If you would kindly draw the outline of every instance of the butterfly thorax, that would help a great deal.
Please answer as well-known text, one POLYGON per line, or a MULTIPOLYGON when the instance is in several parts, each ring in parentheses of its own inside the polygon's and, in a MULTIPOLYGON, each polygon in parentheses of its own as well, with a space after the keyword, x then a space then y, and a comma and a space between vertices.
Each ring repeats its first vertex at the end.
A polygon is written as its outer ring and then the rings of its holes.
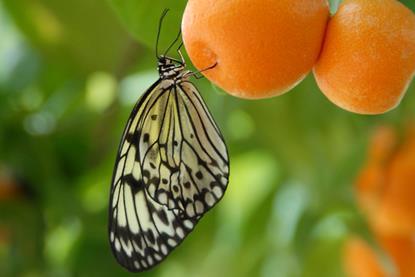
POLYGON ((170 80, 179 81, 184 77, 186 73, 185 69, 185 65, 183 62, 164 56, 160 56, 158 60, 158 70, 160 78, 164 80, 170 80))

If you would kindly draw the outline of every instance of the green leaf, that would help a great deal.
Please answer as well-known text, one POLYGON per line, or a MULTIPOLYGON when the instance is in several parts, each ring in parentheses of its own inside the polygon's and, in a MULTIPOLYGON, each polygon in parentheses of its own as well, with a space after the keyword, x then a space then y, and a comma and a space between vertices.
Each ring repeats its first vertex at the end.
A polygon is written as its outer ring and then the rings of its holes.
POLYGON ((415 11, 415 2, 412 0, 402 0, 399 2, 403 2, 401 3, 407 6, 407 7, 413 11, 415 11))
POLYGON ((159 46, 160 52, 167 48, 172 42, 180 30, 182 16, 186 2, 186 0, 174 0, 176 1, 161 0, 108 0, 110 4, 118 15, 121 20, 129 31, 137 40, 145 45, 154 49, 156 41, 156 36, 160 18, 164 9, 168 9, 170 10, 163 23, 159 46))

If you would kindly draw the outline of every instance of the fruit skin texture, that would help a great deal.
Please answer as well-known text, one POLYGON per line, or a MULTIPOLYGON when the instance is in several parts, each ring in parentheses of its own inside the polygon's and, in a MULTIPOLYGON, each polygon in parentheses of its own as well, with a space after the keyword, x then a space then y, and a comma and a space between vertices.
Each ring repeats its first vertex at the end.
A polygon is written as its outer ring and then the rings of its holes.
POLYGON ((183 39, 186 50, 195 67, 201 70, 217 63, 217 67, 202 73, 211 81, 229 93, 238 97, 252 99, 265 98, 282 94, 300 82, 312 68, 316 61, 320 52, 329 14, 327 0, 189 0, 185 10, 182 23, 183 39))
POLYGON ((352 112, 363 114, 378 114, 386 112, 397 106, 401 100, 415 72, 415 15, 402 4, 395 0, 344 0, 340 6, 338 11, 330 21, 328 25, 325 41, 321 55, 315 67, 314 71, 317 82, 323 93, 334 103, 342 108, 352 112))

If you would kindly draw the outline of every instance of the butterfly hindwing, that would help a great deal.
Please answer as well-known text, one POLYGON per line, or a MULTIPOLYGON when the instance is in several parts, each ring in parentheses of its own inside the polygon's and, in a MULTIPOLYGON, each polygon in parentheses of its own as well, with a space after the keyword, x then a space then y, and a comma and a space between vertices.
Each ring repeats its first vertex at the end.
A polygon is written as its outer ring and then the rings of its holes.
POLYGON ((193 204, 194 208, 187 206, 186 211, 187 216, 197 215, 202 214, 215 205, 222 197, 227 187, 229 174, 229 165, 227 149, 222 136, 206 107, 196 87, 191 82, 182 82, 178 87, 178 104, 180 112, 180 120, 183 140, 182 153, 181 151, 183 165, 186 169, 187 178, 181 183, 186 191, 186 182, 190 182, 190 187, 195 189, 187 189, 187 193, 193 194, 193 204), (202 208, 200 203, 204 204, 202 208))
POLYGON ((146 155, 143 161, 143 171, 149 176, 148 189, 150 195, 158 202, 166 205, 171 209, 180 209, 186 217, 193 217, 202 215, 211 208, 222 198, 227 186, 229 174, 229 165, 227 149, 218 128, 209 113, 197 89, 189 82, 183 81, 171 91, 163 119, 161 123, 159 139, 158 143, 152 146, 152 155, 146 155))

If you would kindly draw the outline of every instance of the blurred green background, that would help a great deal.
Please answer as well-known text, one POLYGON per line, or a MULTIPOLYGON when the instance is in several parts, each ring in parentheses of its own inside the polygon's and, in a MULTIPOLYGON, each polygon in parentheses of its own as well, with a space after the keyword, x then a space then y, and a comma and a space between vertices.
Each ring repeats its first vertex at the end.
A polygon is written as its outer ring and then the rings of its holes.
MULTIPOLYGON (((110 251, 107 235, 107 203, 114 160, 122 130, 135 101, 157 77, 154 45, 158 20, 163 9, 168 7, 172 10, 166 20, 161 47, 171 41, 180 27, 180 20, 186 1, 148 0, 2 0, 0 4, 0 276, 132 276, 117 264, 110 251)), ((343 111, 332 104, 318 91, 313 76, 309 77, 287 95, 268 100, 244 101, 227 95, 204 79, 195 81, 223 132, 230 150, 231 164, 231 178, 225 198, 203 218, 195 230, 167 260, 144 276, 342 276, 341 257, 342 242, 351 232, 370 237, 364 220, 355 206, 352 183, 364 159, 369 135, 376 126, 386 124, 401 126, 415 118, 415 86, 411 86, 401 105, 393 111, 381 116, 360 116, 343 111)), ((415 11, 414 0, 405 0, 405 4, 415 11)), ((333 12, 340 1, 331 1, 333 12)))

